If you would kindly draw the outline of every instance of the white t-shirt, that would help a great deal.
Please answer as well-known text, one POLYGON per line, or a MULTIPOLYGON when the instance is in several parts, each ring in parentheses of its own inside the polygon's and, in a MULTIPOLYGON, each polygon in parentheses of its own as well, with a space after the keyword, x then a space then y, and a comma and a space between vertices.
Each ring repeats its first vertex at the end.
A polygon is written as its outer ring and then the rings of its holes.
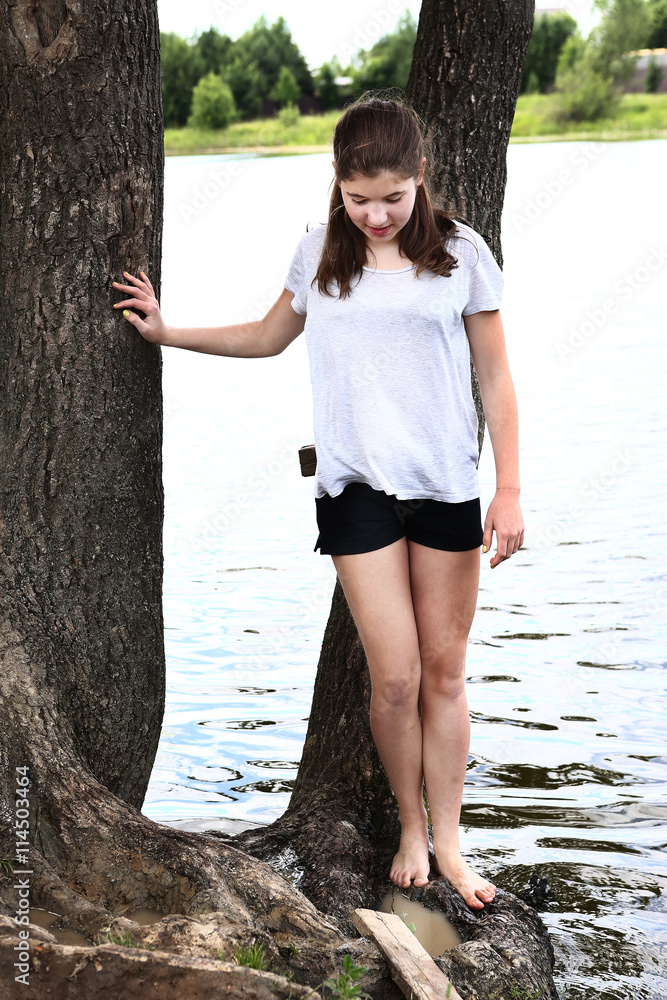
POLYGON ((400 500, 420 497, 458 503, 479 497, 477 436, 478 424, 471 388, 469 345, 462 316, 500 308, 503 276, 484 239, 470 227, 457 222, 457 231, 446 245, 459 262, 449 278, 425 271, 417 278, 415 264, 391 272, 366 267, 346 299, 321 295, 313 282, 322 250, 327 226, 315 227, 300 240, 284 285, 294 296, 292 305, 296 313, 306 316, 305 331, 311 376, 317 468, 314 495, 339 495, 349 482, 363 482, 400 500))

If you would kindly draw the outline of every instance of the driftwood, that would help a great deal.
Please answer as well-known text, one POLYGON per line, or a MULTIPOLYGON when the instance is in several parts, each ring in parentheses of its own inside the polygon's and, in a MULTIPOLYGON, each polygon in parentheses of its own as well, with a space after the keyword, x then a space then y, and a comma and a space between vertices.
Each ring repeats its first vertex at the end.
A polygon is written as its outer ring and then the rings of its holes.
POLYGON ((460 996, 402 919, 396 914, 388 914, 372 910, 356 909, 353 914, 353 923, 362 935, 374 939, 387 960, 393 978, 407 1000, 438 1000, 444 996, 452 1000, 461 1000, 460 996))

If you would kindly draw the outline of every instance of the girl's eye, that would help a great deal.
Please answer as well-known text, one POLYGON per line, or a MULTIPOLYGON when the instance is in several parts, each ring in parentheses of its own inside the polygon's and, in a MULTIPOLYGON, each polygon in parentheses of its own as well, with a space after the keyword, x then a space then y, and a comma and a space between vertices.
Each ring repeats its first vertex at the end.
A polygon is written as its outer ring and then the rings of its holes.
MULTIPOLYGON (((399 202, 402 196, 400 195, 397 197, 384 199, 389 203, 393 204, 399 202)), ((361 199, 357 200, 352 198, 353 204, 358 205, 362 205, 366 203, 366 199, 361 199)))

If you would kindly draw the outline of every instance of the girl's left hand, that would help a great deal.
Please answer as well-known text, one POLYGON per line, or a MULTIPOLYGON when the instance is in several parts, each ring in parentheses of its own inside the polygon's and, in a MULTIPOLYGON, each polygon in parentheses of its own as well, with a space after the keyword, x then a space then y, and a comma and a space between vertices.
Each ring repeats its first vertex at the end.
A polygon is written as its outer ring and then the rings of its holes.
POLYGON ((488 509, 484 526, 483 539, 483 551, 487 551, 491 547, 493 530, 496 534, 496 552, 490 561, 490 567, 493 568, 516 552, 523 543, 524 537, 524 524, 519 499, 519 491, 502 490, 497 491, 488 509))

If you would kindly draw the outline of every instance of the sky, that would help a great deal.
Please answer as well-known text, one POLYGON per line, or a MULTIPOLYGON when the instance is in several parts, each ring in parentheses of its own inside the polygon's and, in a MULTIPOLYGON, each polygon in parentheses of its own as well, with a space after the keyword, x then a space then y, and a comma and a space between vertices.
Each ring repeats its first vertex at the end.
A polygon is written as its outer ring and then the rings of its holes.
MULTIPOLYGON (((393 29, 406 8, 418 19, 421 0, 338 0, 332 5, 320 6, 312 0, 238 0, 190 0, 189 4, 181 0, 158 0, 158 13, 161 31, 173 32, 187 38, 212 26, 235 39, 264 14, 272 24, 281 14, 285 19, 295 40, 312 71, 337 53, 344 66, 359 48, 368 48, 380 37, 393 29), (325 21, 320 14, 323 10, 327 12, 325 21), (335 19, 330 13, 335 10, 335 19)), ((551 4, 538 0, 536 8, 565 9, 577 20, 585 36, 598 18, 592 11, 592 0, 554 0, 551 4)))

